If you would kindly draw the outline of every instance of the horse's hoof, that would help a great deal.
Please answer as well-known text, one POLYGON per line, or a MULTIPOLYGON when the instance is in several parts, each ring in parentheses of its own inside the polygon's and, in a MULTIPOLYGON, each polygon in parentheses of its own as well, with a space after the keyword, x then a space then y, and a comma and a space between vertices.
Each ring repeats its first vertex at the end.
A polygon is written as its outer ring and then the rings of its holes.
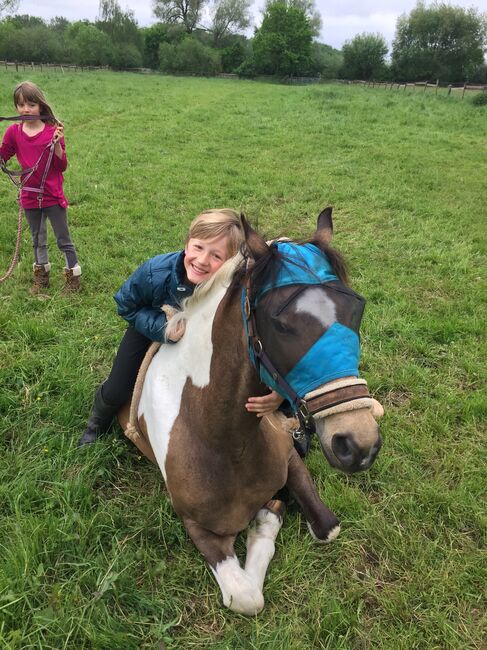
POLYGON ((218 564, 216 568, 212 570, 219 585, 222 592, 223 600, 223 604, 231 610, 237 613, 252 616, 260 612, 264 606, 264 600, 262 592, 254 581, 239 565, 236 557, 231 557, 218 564))
POLYGON ((259 589, 253 585, 252 585, 251 589, 242 591, 232 597, 226 606, 234 612, 248 616, 253 616, 261 612, 264 607, 264 599, 263 595, 259 589))
POLYGON ((309 522, 307 522, 308 529, 312 537, 319 543, 328 543, 332 541, 337 538, 340 532, 341 528, 339 522, 334 526, 322 537, 318 537, 313 530, 309 522))

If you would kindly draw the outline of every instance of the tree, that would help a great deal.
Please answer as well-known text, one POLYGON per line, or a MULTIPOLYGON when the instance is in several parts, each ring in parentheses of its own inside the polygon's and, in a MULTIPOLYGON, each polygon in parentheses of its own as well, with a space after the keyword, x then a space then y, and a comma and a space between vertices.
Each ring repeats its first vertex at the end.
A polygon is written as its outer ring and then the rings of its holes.
POLYGON ((329 79, 334 79, 338 78, 340 69, 342 68, 343 62, 343 57, 342 52, 328 45, 316 42, 312 42, 312 72, 319 74, 322 78, 329 79))
POLYGON ((18 8, 21 0, 0 0, 0 17, 5 14, 14 13, 18 8))
POLYGON ((153 12, 155 16, 165 23, 182 23, 185 27, 187 33, 190 35, 201 21, 201 16, 204 8, 208 0, 153 0, 153 12))
POLYGON ((210 30, 213 36, 214 43, 217 47, 225 36, 247 28, 251 22, 249 11, 253 0, 215 0, 213 8, 210 30))
POLYGON ((142 37, 132 10, 123 11, 116 0, 100 0, 99 9, 99 19, 96 23, 97 28, 108 34, 114 44, 134 44, 138 49, 142 49, 142 37))
POLYGON ((69 48, 71 60, 78 65, 95 66, 106 65, 110 62, 112 55, 112 44, 107 38, 105 33, 93 25, 83 21, 79 21, 74 23, 69 27, 67 35, 67 40, 70 44, 69 48))
POLYGON ((168 72, 188 72, 200 74, 215 74, 221 70, 220 58, 217 51, 203 44, 193 36, 185 38, 180 44, 172 45, 168 43, 162 43, 159 48, 160 56, 160 64, 161 70, 168 72))
POLYGON ((427 8, 423 2, 419 2, 409 15, 403 15, 398 19, 392 53, 392 68, 397 79, 414 81, 420 79, 456 82, 468 80, 476 74, 476 70, 482 65, 487 44, 487 14, 481 14, 475 8, 466 9, 436 2, 427 8))
MULTIPOLYGON (((302 10, 305 14, 309 21, 313 34, 315 37, 319 35, 322 23, 321 16, 315 6, 314 0, 278 0, 289 7, 293 7, 302 10)), ((266 4, 266 8, 275 2, 275 0, 268 0, 266 4)))
POLYGON ((349 79, 359 79, 363 80, 378 79, 382 77, 386 68, 385 60, 388 50, 387 45, 383 37, 379 34, 370 34, 364 33, 354 37, 351 41, 347 41, 342 47, 343 59, 343 66, 341 72, 342 76, 349 79))
POLYGON ((64 17, 56 16, 49 21, 49 28, 54 32, 58 34, 64 34, 68 28, 70 24, 68 20, 64 17))
POLYGON ((283 76, 292 75, 303 75, 309 72, 311 65, 311 49, 313 33, 309 20, 302 9, 288 6, 281 2, 276 2, 267 6, 261 27, 257 30, 253 43, 253 67, 257 73, 283 76))

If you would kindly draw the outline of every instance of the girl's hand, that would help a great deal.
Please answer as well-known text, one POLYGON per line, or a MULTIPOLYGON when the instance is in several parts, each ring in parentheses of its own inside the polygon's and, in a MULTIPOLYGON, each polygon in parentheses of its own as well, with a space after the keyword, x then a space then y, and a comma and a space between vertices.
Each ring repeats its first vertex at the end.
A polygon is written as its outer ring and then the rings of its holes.
POLYGON ((64 136, 64 127, 62 123, 57 123, 53 138, 53 141, 56 145, 64 136))
POLYGON ((272 413, 279 407, 284 400, 284 398, 275 391, 273 390, 267 395, 256 397, 249 397, 245 407, 250 412, 254 412, 259 417, 272 413))

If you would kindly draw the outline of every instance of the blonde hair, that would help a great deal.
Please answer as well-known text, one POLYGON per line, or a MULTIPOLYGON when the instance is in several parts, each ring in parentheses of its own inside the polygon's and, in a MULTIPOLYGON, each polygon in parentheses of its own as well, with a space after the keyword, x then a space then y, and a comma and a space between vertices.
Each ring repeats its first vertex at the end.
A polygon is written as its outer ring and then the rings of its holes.
POLYGON ((16 107, 22 100, 39 104, 41 115, 45 115, 49 117, 44 121, 55 126, 61 122, 56 118, 52 109, 48 103, 41 89, 37 85, 30 81, 23 81, 16 86, 13 93, 13 100, 16 107))
POLYGON ((242 253, 238 252, 225 261, 223 265, 209 278, 196 286, 193 294, 182 301, 181 310, 178 311, 168 320, 164 334, 166 343, 177 329, 180 322, 188 320, 208 295, 222 287, 228 288, 236 271, 241 265, 244 259, 242 253))
POLYGON ((214 209, 203 211, 191 222, 186 242, 193 238, 205 240, 212 239, 222 236, 227 236, 229 247, 229 257, 233 257, 240 249, 245 237, 243 226, 239 213, 232 209, 226 208, 222 209, 214 209))

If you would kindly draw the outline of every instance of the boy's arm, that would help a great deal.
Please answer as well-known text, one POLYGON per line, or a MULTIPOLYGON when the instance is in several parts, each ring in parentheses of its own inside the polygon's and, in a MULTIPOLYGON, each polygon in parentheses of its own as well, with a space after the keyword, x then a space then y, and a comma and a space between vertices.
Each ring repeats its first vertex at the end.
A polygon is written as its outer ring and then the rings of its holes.
POLYGON ((117 304, 118 314, 137 330, 141 334, 154 341, 163 342, 165 328, 167 320, 166 314, 158 308, 153 308, 153 289, 151 267, 151 260, 140 266, 128 279, 114 297, 117 304))
POLYGON ((257 397, 249 397, 245 406, 249 412, 254 412, 259 417, 276 411, 285 399, 275 391, 273 389, 269 394, 257 397))

